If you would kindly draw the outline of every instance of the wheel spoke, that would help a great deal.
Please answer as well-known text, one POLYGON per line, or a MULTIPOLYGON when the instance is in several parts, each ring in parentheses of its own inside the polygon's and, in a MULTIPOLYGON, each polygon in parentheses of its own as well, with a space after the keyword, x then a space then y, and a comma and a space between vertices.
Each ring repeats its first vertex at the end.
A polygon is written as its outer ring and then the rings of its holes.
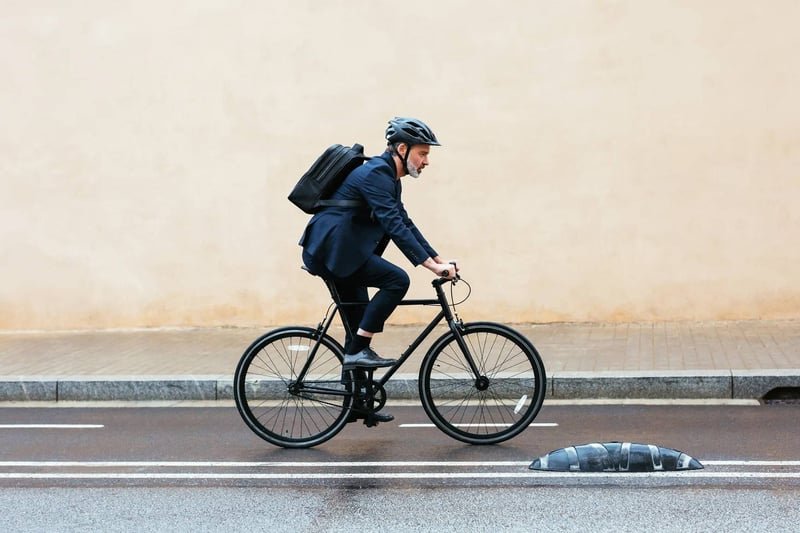
POLYGON ((542 390, 544 377, 541 362, 535 351, 503 327, 489 324, 465 325, 461 335, 483 379, 476 380, 454 335, 450 337, 425 359, 421 373, 422 382, 423 406, 437 426, 454 438, 476 444, 501 442, 516 435, 528 426, 540 409, 544 396, 542 390), (521 398, 527 398, 519 412, 513 411, 521 398))
POLYGON ((333 436, 345 424, 350 398, 340 380, 342 350, 326 336, 321 339, 302 383, 296 382, 317 343, 312 330, 298 329, 284 332, 280 331, 267 335, 244 354, 237 369, 234 386, 234 396, 241 415, 257 435, 274 444, 287 447, 306 447, 318 444, 333 436), (303 383, 314 391, 303 393, 303 383))

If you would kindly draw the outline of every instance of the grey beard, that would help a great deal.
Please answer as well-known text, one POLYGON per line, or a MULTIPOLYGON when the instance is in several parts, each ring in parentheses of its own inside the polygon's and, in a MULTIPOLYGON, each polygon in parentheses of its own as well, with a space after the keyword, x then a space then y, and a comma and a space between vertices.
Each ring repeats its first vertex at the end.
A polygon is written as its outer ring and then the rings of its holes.
POLYGON ((419 170, 410 162, 407 162, 406 165, 407 166, 408 174, 414 178, 419 178, 420 176, 419 170))

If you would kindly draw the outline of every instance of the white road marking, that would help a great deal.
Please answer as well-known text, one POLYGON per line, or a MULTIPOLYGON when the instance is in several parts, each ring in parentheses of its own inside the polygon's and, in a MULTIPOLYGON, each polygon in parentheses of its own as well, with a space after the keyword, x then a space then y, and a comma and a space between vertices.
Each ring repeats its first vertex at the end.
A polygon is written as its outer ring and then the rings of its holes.
MULTIPOLYGON (((404 467, 510 467, 529 466, 534 459, 523 461, 342 461, 338 462, 300 461, 245 462, 225 461, 0 461, 0 467, 43 467, 66 468, 82 467, 99 468, 130 467, 134 468, 145 467, 165 468, 174 467, 209 468, 257 468, 261 467, 280 468, 368 468, 385 467, 389 468, 404 467)), ((796 460, 779 461, 755 460, 735 461, 731 460, 701 461, 704 466, 758 466, 789 467, 800 466, 800 461, 796 460)))
POLYGON ((565 479, 585 478, 596 479, 617 478, 622 479, 638 478, 651 479, 676 478, 695 479, 699 478, 736 479, 800 479, 800 472, 711 472, 703 471, 671 472, 597 473, 571 472, 570 473, 529 471, 525 472, 475 472, 453 473, 429 472, 369 473, 187 473, 0 473, 0 479, 248 479, 252 480, 269 479, 448 479, 560 478, 565 479))
MULTIPOLYGON (((105 468, 115 469, 134 468, 269 468, 277 469, 298 468, 300 472, 131 472, 82 472, 56 471, 34 472, 0 472, 0 479, 101 480, 313 480, 341 480, 364 479, 380 480, 417 479, 559 479, 563 480, 578 479, 597 480, 656 479, 800 479, 800 471, 738 471, 708 470, 644 472, 553 472, 528 470, 529 461, 330 461, 283 462, 279 461, 249 462, 219 461, 0 461, 0 467, 57 469, 82 468, 90 469, 105 468), (482 471, 452 472, 391 472, 340 472, 310 471, 306 469, 355 468, 452 468, 459 467, 478 468, 482 471), (512 472, 487 472, 486 469, 501 467, 520 469, 512 472)), ((702 462, 708 466, 736 466, 799 467, 800 460, 779 461, 773 460, 710 460, 702 462)))
POLYGON ((91 429, 104 428, 105 426, 101 424, 0 424, 0 429, 91 429))
POLYGON ((742 461, 726 460, 712 460, 704 461, 700 460, 703 465, 716 466, 778 466, 782 467, 795 466, 800 466, 800 461, 755 460, 748 461, 746 460, 742 461))
MULTIPOLYGON (((483 424, 452 424, 456 427, 510 427, 512 424, 502 423, 487 423, 483 424)), ((431 423, 408 423, 406 424, 399 424, 399 428, 432 428, 437 427, 431 423)), ((531 427, 557 427, 559 423, 533 423, 528 426, 531 427)))
POLYGON ((363 462, 237 462, 215 461, 196 462, 184 461, 50 461, 0 461, 0 467, 99 467, 103 468, 124 467, 235 467, 251 468, 256 467, 312 468, 367 467, 371 468, 378 467, 494 467, 501 466, 505 467, 528 466, 532 461, 385 461, 363 462))

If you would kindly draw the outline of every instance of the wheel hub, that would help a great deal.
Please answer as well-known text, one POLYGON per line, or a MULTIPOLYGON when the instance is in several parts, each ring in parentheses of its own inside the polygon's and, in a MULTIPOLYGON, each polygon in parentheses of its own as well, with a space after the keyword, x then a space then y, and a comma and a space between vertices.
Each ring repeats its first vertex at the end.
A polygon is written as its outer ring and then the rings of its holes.
POLYGON ((486 391, 489 387, 490 382, 488 378, 485 376, 481 376, 475 381, 475 386, 478 391, 486 391))

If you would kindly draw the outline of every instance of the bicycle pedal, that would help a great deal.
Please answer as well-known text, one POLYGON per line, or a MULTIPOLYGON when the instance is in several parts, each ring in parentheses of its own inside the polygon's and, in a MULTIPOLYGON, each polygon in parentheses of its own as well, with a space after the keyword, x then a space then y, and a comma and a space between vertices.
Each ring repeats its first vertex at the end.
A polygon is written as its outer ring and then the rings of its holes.
POLYGON ((389 422, 394 420, 394 416, 390 414, 370 413, 365 416, 364 420, 364 424, 368 427, 373 427, 377 426, 381 422, 389 422))

